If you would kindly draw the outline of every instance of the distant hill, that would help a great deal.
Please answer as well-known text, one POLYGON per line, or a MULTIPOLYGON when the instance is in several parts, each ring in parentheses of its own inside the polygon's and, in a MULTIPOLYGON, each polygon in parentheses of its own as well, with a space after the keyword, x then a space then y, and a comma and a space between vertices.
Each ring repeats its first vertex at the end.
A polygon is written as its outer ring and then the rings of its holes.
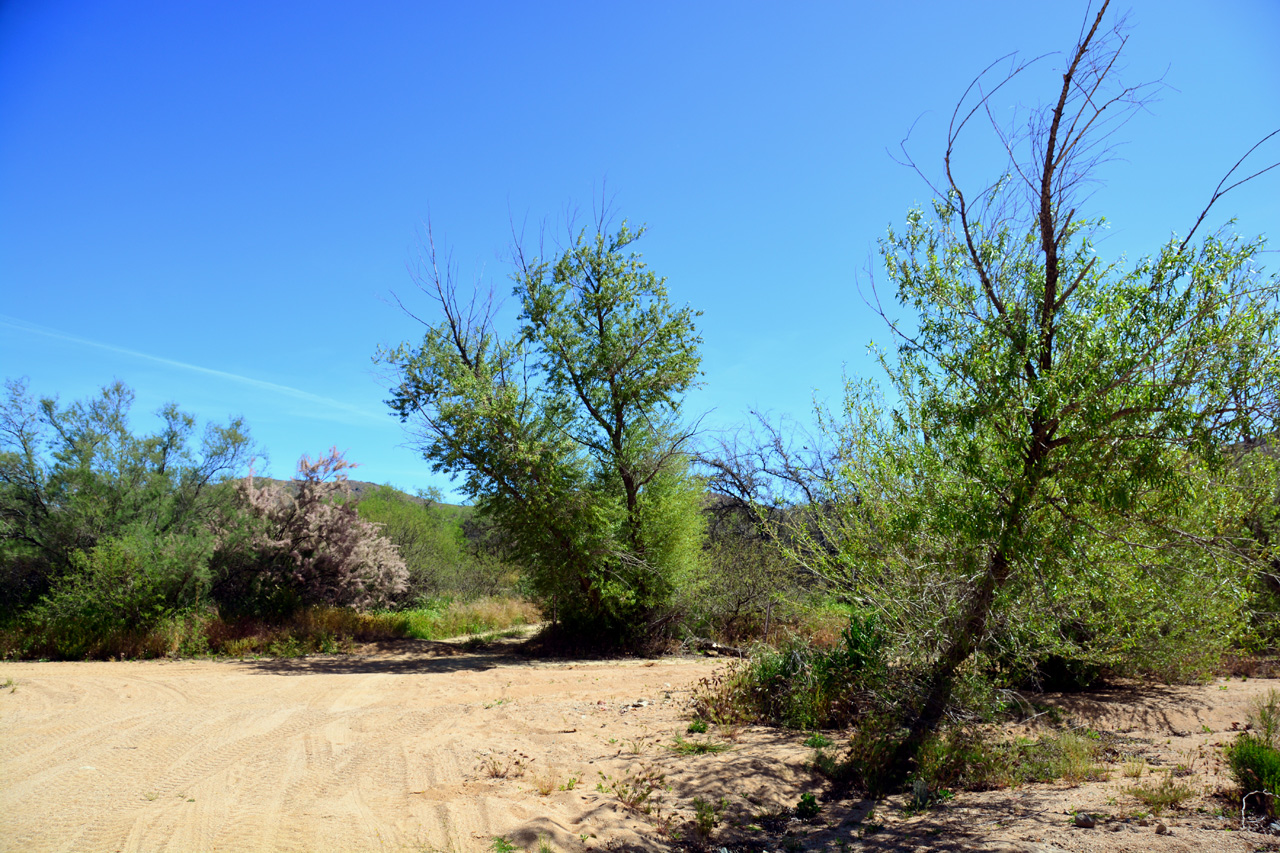
MULTIPOLYGON (((366 481, 348 480, 347 484, 353 497, 358 501, 383 487, 385 485, 366 481)), ((474 507, 466 505, 456 505, 438 501, 436 505, 449 512, 459 515, 464 519, 474 513, 474 507)), ((424 505, 428 502, 417 496, 406 492, 393 486, 387 486, 405 500, 424 505)), ((255 477, 255 483, 262 483, 269 482, 288 488, 292 487, 293 481, 264 477, 255 477)))

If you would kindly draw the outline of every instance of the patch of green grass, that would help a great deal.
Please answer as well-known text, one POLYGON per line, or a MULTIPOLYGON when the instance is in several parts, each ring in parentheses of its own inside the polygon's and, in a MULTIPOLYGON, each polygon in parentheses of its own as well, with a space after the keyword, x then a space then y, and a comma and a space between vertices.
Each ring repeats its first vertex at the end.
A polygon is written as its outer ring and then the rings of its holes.
POLYGON ((816 749, 824 749, 833 745, 833 740, 820 733, 815 732, 808 737, 804 742, 804 746, 816 749))
MULTIPOLYGON (((1025 783, 1064 780, 1074 784, 1107 779, 1107 770, 1097 762, 1101 746, 1093 739, 1071 732, 1051 734, 1036 740, 1021 738, 1011 741, 996 740, 978 731, 954 729, 937 735, 920 750, 916 772, 909 788, 916 800, 933 801, 945 790, 988 790, 1019 786, 1025 783)), ((888 755, 902 734, 890 725, 872 723, 855 731, 848 753, 840 760, 820 750, 814 758, 814 768, 840 784, 857 783, 876 794, 888 793, 881 776, 888 755)))
POLYGON ((686 740, 678 735, 670 749, 682 755, 696 755, 720 753, 729 750, 729 744, 707 740, 686 740))
POLYGON ((427 607, 402 611, 390 615, 404 622, 400 636, 418 639, 435 640, 472 634, 483 634, 506 631, 515 627, 533 624, 539 621, 540 613, 535 605, 527 600, 509 597, 487 597, 465 602, 444 599, 427 607))
POLYGON ((687 728, 687 733, 692 734, 705 734, 708 730, 708 723, 704 720, 699 718, 690 722, 687 728))

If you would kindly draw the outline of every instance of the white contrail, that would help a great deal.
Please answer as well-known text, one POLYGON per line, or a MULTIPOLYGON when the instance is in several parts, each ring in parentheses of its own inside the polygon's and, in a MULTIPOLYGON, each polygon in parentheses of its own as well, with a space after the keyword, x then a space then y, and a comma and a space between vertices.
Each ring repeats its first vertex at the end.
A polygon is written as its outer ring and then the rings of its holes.
POLYGON ((228 380, 292 398, 384 423, 388 420, 355 406, 288 386, 153 355, 126 348, 87 339, 6 316, 0 314, 0 325, 27 332, 134 357, 176 368, 228 380))

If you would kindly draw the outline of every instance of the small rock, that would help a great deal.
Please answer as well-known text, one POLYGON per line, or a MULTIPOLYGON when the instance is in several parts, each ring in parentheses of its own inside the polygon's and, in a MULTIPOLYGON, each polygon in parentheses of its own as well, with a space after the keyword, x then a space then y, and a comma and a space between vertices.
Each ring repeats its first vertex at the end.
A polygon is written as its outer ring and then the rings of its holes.
POLYGON ((1107 828, 1112 832, 1117 832, 1121 831, 1122 827, 1119 823, 1111 823, 1107 828))
POLYGON ((1150 825, 1148 820, 1144 818, 1138 821, 1138 826, 1145 827, 1150 825))
POLYGON ((1163 835, 1168 834, 1169 831, 1165 824, 1161 822, 1156 824, 1155 831, 1156 835, 1163 835))
POLYGON ((1096 819, 1091 815, 1082 812, 1076 814, 1074 820, 1074 825, 1079 828, 1092 829, 1097 825, 1096 819))

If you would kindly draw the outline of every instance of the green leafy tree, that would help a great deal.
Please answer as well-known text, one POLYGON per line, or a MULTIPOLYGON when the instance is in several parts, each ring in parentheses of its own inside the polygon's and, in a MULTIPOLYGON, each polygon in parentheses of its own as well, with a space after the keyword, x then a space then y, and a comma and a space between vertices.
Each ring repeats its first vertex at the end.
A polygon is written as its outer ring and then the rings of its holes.
POLYGON ((611 235, 600 222, 593 231, 582 230, 556 258, 534 257, 517 249, 514 293, 521 306, 518 334, 502 339, 494 329, 492 298, 460 301, 450 268, 439 268, 432 243, 418 285, 440 305, 443 320, 429 325, 420 347, 403 346, 379 356, 397 371, 390 408, 414 428, 417 445, 436 470, 462 476, 464 491, 501 530, 515 559, 530 570, 532 587, 554 617, 580 635, 633 643, 662 627, 674 584, 696 562, 700 540, 700 483, 689 474, 679 413, 683 396, 699 377, 695 311, 670 305, 665 284, 629 248, 643 233, 624 224, 611 235))
POLYGON ((886 762, 889 779, 904 779, 918 750, 944 717, 967 663, 975 656, 1031 655, 1073 647, 1113 663, 1161 640, 1185 650, 1235 625, 1242 566, 1253 557, 1238 532, 1253 492, 1241 488, 1249 467, 1267 464, 1263 453, 1242 461, 1240 449, 1274 434, 1280 362, 1276 347, 1280 279, 1259 269, 1262 240, 1244 240, 1224 230, 1193 243, 1196 228, 1133 264, 1103 261, 1094 244, 1103 222, 1078 215, 1081 189, 1108 155, 1110 127, 1143 102, 1144 88, 1117 86, 1110 76, 1125 41, 1119 27, 1107 28, 1105 1, 1068 54, 1052 100, 1016 131, 995 127, 1009 166, 991 185, 970 193, 955 176, 953 153, 973 117, 990 114, 991 99, 1025 64, 992 86, 980 75, 954 112, 938 195, 929 211, 916 210, 881 243, 887 274, 910 322, 891 322, 897 349, 880 356, 892 392, 850 382, 844 412, 827 422, 840 450, 839 473, 827 483, 830 512, 817 516, 825 546, 798 550, 814 569, 883 618, 910 659, 922 661, 918 679, 902 705, 903 735, 886 762))
POLYGON ((21 609, 48 591, 62 577, 83 567, 98 547, 118 538, 124 542, 113 554, 128 552, 135 561, 143 559, 143 542, 152 541, 167 554, 185 555, 180 559, 158 561, 196 574, 213 545, 207 532, 222 514, 231 494, 222 485, 246 467, 253 450, 242 421, 208 425, 195 445, 195 420, 171 403, 159 411, 160 428, 152 434, 135 435, 129 422, 134 393, 119 382, 105 388, 95 397, 63 406, 55 398, 33 399, 24 381, 8 381, 6 401, 0 411, 0 567, 3 571, 0 598, 8 606, 21 609), (179 540, 200 539, 201 548, 179 540))

